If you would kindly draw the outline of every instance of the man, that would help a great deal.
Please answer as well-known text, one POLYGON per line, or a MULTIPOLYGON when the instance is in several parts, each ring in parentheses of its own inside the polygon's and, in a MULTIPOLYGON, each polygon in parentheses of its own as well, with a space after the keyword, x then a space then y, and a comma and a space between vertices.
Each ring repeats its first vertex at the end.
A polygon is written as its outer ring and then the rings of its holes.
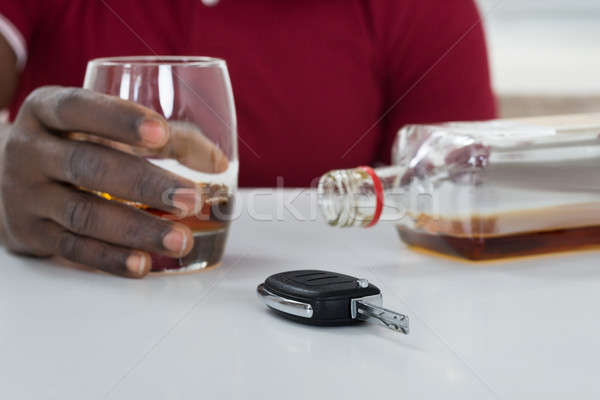
POLYGON ((482 27, 473 0, 322 0, 288 1, 266 0, 175 1, 145 0, 0 0, 0 108, 9 106, 12 123, 1 128, 0 231, 8 249, 41 256, 55 254, 121 275, 140 277, 149 272, 149 251, 178 257, 190 251, 191 233, 185 226, 157 218, 73 189, 82 186, 112 193, 170 211, 174 208, 161 202, 161 191, 185 186, 187 182, 176 182, 139 158, 96 145, 76 143, 63 137, 65 132, 79 131, 156 150, 167 143, 169 135, 166 123, 158 114, 131 103, 71 87, 81 86, 87 60, 105 56, 157 54, 215 56, 227 60, 233 84, 239 123, 241 186, 271 186, 280 175, 287 186, 304 186, 329 169, 388 162, 391 144, 398 129, 406 123, 492 118, 495 114, 482 27), (125 171, 119 179, 98 170, 125 171), (123 233, 143 230, 143 237, 125 237, 123 233))

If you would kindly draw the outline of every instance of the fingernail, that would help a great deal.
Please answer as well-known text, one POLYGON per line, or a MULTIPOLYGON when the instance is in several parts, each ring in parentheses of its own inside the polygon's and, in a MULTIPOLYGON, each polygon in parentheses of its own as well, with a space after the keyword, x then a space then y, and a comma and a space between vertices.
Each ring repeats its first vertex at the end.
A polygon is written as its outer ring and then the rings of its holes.
POLYGON ((146 255, 140 252, 135 251, 127 258, 126 263, 127 269, 132 273, 136 275, 143 276, 148 272, 150 266, 147 259, 146 255))
POLYGON ((147 119, 140 125, 139 129, 139 133, 143 141, 147 144, 153 147, 159 147, 165 144, 167 140, 167 132, 164 125, 160 121, 152 119, 147 119))
POLYGON ((202 207, 202 195, 199 190, 188 188, 181 189, 177 189, 174 193, 172 198, 173 206, 177 208, 182 211, 184 216, 194 215, 198 214, 202 207))
POLYGON ((178 228, 174 228, 173 230, 166 235, 163 239, 163 244, 165 248, 177 254, 183 254, 187 247, 188 235, 184 232, 178 228))

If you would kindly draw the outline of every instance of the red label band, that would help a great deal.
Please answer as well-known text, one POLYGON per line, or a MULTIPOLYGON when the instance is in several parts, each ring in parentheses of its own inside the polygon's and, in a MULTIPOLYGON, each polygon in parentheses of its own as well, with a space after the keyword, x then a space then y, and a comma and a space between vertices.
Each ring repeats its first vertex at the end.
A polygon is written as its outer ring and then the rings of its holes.
POLYGON ((376 197, 376 206, 374 214, 372 219, 370 223, 365 227, 368 228, 374 226, 379 221, 383 208, 384 199, 383 190, 383 186, 380 179, 375 172, 374 169, 368 166, 361 166, 359 168, 366 172, 372 179, 376 197))

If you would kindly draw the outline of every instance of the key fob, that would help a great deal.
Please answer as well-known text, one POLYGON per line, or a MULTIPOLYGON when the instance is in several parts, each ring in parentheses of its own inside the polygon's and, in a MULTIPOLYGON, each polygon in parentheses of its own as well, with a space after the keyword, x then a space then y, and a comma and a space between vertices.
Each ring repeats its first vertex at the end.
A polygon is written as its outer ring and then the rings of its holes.
POLYGON ((408 317, 382 308, 382 297, 380 289, 366 280, 339 273, 319 270, 295 270, 276 274, 269 277, 256 289, 259 297, 268 307, 284 317, 308 324, 329 326, 354 324, 362 322, 371 317, 379 318, 390 328, 408 333, 408 317), (388 316, 391 321, 384 321, 388 316), (392 328, 388 322, 395 324, 392 328), (374 315, 375 311, 380 314, 374 315))

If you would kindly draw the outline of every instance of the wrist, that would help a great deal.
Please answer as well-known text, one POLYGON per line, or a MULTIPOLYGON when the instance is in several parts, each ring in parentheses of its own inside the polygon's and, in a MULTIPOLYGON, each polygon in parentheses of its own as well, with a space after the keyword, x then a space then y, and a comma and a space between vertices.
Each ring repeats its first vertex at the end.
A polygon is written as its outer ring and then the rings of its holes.
POLYGON ((8 240, 8 232, 6 228, 6 224, 5 211, 3 202, 4 178, 5 174, 4 173, 5 164, 4 166, 5 152, 5 146, 8 136, 9 124, 0 122, 0 245, 7 246, 8 240))

